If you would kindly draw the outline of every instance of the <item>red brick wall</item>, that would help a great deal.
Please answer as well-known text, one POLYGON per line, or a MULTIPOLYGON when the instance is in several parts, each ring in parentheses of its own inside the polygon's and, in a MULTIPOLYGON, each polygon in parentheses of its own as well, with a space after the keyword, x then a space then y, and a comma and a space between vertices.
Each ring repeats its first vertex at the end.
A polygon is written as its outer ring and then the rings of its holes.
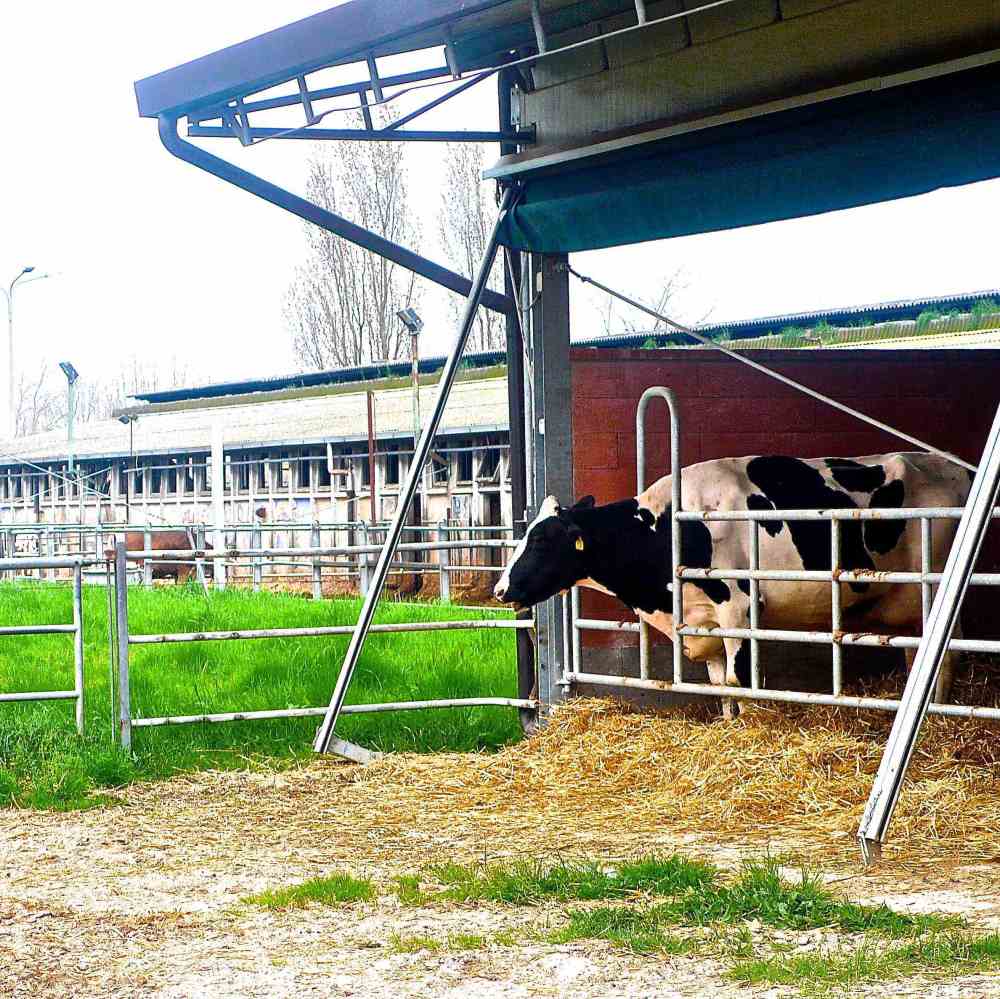
MULTIPOLYGON (((852 456, 915 448, 714 351, 695 349, 661 350, 615 350, 578 348, 571 351, 576 496, 592 493, 600 503, 636 494, 635 408, 643 391, 654 384, 673 388, 680 402, 683 465, 714 458, 769 453, 805 457, 852 456)), ((882 350, 753 351, 752 358, 792 378, 976 464, 1000 397, 1000 350, 952 350, 919 352, 882 350)), ((647 482, 666 473, 669 451, 665 405, 655 400, 647 412, 647 482)), ((596 593, 585 593, 582 611, 588 616, 622 618, 621 605, 596 593)), ((585 632, 586 644, 628 644, 634 637, 585 632)), ((1000 543, 992 539, 986 561, 1000 565, 1000 543)), ((974 602, 977 621, 986 593, 981 590, 974 602)))

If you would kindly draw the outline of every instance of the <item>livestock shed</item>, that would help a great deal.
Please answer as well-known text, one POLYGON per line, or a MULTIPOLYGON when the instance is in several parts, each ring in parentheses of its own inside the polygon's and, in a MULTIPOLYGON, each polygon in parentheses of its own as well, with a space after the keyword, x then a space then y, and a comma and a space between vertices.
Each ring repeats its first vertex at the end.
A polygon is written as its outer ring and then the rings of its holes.
MULTIPOLYGON (((429 453, 478 305, 501 312, 507 321, 513 506, 529 518, 549 493, 565 498, 580 492, 574 465, 589 432, 574 422, 569 296, 570 279, 592 280, 572 268, 569 253, 788 219, 902 197, 1000 176, 1000 12, 992 0, 932 6, 917 0, 710 0, 704 3, 640 0, 357 0, 141 81, 136 86, 140 114, 158 119, 160 139, 172 155, 468 297, 460 329, 414 457, 419 466, 429 453), (502 156, 485 174, 499 183, 500 210, 481 265, 471 281, 301 199, 187 139, 220 138, 249 148, 262 141, 290 139, 496 142, 502 156), (468 87, 495 76, 498 82, 499 127, 468 132, 412 130, 409 123, 468 87), (452 79, 453 87, 377 129, 369 112, 372 103, 403 109, 407 94, 452 79), (350 99, 364 123, 356 128, 330 128, 329 116, 349 106, 350 99), (506 262, 503 294, 485 287, 500 245, 506 262), (427 62, 402 68, 396 56, 430 52, 427 62)), ((571 613, 551 599, 536 607, 538 695, 544 705, 556 704, 573 687, 571 613)), ((411 473, 315 746, 327 751, 418 476, 411 473)), ((741 395, 736 369, 704 363, 704 376, 728 382, 722 398, 741 395)), ((836 617, 831 633, 834 696, 839 695, 841 642, 836 617)), ((967 427, 958 451, 975 453, 979 424, 967 427)), ((947 609, 933 628, 936 642, 951 633, 947 609)), ((978 544, 969 539, 956 547, 965 566, 978 544)), ((670 515, 675 541, 682 513, 678 494, 670 515)), ((674 543, 673 587, 680 599, 681 569, 674 543)), ((675 643, 674 687, 681 688, 679 644, 675 643)), ((917 712, 909 700, 898 716, 911 724, 917 712)), ((896 427, 894 434, 921 448, 923 440, 896 427)), ((978 483, 976 512, 992 504, 978 483)), ((830 566, 835 614, 840 578, 830 566)), ((953 573, 940 587, 952 594, 960 574, 953 573)), ((818 440, 801 442, 805 451, 828 450, 818 440)), ((674 433, 669 445, 681 455, 685 446, 674 433)), ((847 432, 841 429, 835 451, 843 454, 847 432)), ((675 605, 681 635, 692 634, 675 605)), ((832 400, 852 420, 859 411, 832 400)), ((748 584, 753 608, 758 576, 748 584)), ((922 434, 942 429, 938 418, 922 434)), ((765 696, 755 681, 750 696, 765 696)))

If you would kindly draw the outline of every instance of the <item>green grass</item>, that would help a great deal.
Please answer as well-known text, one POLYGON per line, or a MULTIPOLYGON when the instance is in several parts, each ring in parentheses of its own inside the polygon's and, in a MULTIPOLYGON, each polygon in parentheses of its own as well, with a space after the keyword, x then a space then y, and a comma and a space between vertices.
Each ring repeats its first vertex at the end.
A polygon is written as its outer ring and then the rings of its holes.
POLYGON ((865 982, 881 982, 921 976, 969 974, 1000 969, 1000 933, 972 936, 952 932, 917 938, 895 947, 882 948, 872 941, 866 941, 858 948, 793 955, 782 954, 739 961, 728 972, 729 977, 744 984, 763 986, 787 985, 797 987, 802 994, 811 995, 840 991, 865 982))
MULTIPOLYGON (((101 800, 101 790, 198 769, 285 765, 309 756, 318 718, 308 718, 135 729, 131 756, 113 744, 109 679, 106 592, 102 587, 86 587, 84 597, 86 660, 86 736, 76 737, 72 702, 0 703, 0 806, 60 809, 85 807, 101 800)), ((140 646, 131 649, 132 714, 145 717, 324 705, 328 701, 349 636, 140 646)), ((484 630, 370 636, 348 694, 348 703, 492 695, 516 696, 513 632, 484 630)), ((131 631, 141 633, 354 624, 360 600, 318 601, 232 589, 206 596, 195 586, 129 590, 131 631)), ((423 751, 496 749, 521 737, 516 713, 509 708, 487 707, 345 716, 337 726, 341 736, 374 749, 423 751)), ((69 635, 0 637, 0 690, 7 692, 72 687, 72 647, 69 635)), ((0 625, 70 622, 72 614, 69 587, 55 584, 0 583, 0 625)), ((496 615, 437 604, 385 604, 378 610, 377 622, 456 619, 496 615)))
POLYGON ((668 895, 710 884, 716 873, 707 865, 677 856, 662 858, 650 856, 609 869, 596 862, 561 862, 548 866, 538 861, 528 860, 489 865, 439 864, 429 870, 446 888, 430 898, 461 902, 490 901, 518 905, 534 905, 546 900, 591 900, 624 898, 638 892, 668 895))
POLYGON ((831 928, 850 933, 874 932, 895 937, 916 933, 953 928, 961 923, 955 918, 929 914, 911 915, 897 912, 884 905, 866 906, 845 900, 828 889, 817 876, 806 870, 801 871, 800 880, 791 881, 782 877, 776 860, 746 862, 738 879, 731 883, 709 882, 659 907, 658 918, 663 921, 692 926, 715 924, 733 924, 754 919, 777 929, 804 930, 816 928, 831 928))
POLYGON ((696 941, 666 932, 656 909, 638 909, 623 907, 604 907, 594 909, 573 911, 569 915, 569 924, 551 935, 550 939, 554 944, 594 939, 608 940, 635 953, 662 953, 674 955, 689 953, 698 947, 696 941))
POLYGON ((283 888, 264 891, 244 898, 244 902, 272 910, 283 910, 303 907, 311 903, 327 905, 347 904, 357 902, 374 900, 378 894, 374 885, 369 879, 358 879, 347 873, 341 872, 325 877, 314 878, 298 884, 283 888))

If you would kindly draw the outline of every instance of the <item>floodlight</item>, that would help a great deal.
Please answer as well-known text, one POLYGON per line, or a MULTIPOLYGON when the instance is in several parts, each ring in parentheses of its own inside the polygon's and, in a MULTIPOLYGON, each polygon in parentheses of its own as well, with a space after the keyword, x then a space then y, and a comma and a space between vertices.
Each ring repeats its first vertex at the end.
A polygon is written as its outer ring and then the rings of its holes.
POLYGON ((397 312, 397 316, 411 334, 416 335, 422 330, 424 323, 414 308, 405 308, 397 312))

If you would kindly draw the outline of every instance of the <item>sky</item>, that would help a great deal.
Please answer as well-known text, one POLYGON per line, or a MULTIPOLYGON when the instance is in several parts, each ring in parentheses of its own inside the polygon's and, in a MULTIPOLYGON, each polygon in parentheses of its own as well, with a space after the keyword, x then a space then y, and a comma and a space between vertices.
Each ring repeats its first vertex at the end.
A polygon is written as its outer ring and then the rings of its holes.
MULTIPOLYGON (((282 298, 305 251, 301 223, 295 217, 172 158, 159 144, 155 122, 137 117, 132 81, 331 6, 304 0, 172 0, 171 4, 42 1, 5 5, 0 32, 0 92, 5 93, 5 125, 0 145, 0 283, 5 284, 27 264, 51 277, 23 285, 15 295, 15 339, 19 367, 29 370, 71 359, 84 378, 109 374, 128 358, 169 367, 177 357, 204 382, 298 371, 282 315, 282 298)), ((671 305, 679 319, 719 321, 892 299, 957 293, 1000 285, 990 220, 1000 207, 1000 182, 989 182, 875 206, 727 232, 574 255, 574 266, 636 297, 654 300, 663 281, 674 279, 681 289, 671 305)), ((232 141, 202 140, 207 147, 290 189, 301 191, 312 142, 269 142, 245 151, 232 141)), ((441 149, 413 143, 407 147, 410 191, 422 230, 421 252, 440 260, 435 218, 441 196, 441 149)), ((495 90, 491 80, 438 111, 426 127, 495 127, 495 90)), ((443 352, 454 333, 444 292, 427 285, 421 309, 427 323, 423 352, 443 352)), ((573 338, 603 333, 607 299, 598 291, 573 286, 573 338)))

